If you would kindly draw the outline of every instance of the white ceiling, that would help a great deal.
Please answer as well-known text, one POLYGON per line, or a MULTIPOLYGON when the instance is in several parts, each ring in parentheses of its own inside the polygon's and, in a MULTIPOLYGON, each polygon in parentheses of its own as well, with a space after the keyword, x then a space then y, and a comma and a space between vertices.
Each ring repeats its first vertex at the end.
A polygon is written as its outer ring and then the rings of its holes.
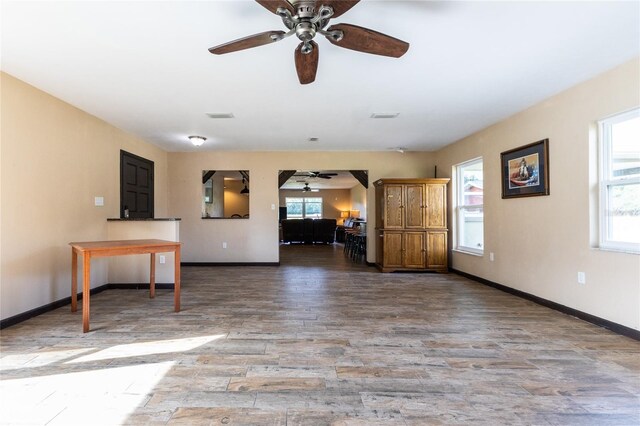
POLYGON ((386 150, 396 147, 427 151, 442 147, 640 54, 640 2, 542 2, 364 1, 331 23, 348 23, 367 27, 411 43, 408 53, 398 59, 369 55, 337 47, 318 36, 320 62, 316 82, 302 87, 296 77, 293 54, 298 42, 295 36, 270 45, 219 56, 209 54, 207 48, 261 31, 285 29, 280 19, 253 1, 2 1, 2 70, 169 151, 232 150, 386 150), (206 136, 209 140, 200 148, 192 147, 185 137, 193 134, 206 136), (373 112, 400 112, 396 119, 369 119, 373 112), (233 112, 235 119, 213 120, 204 113, 233 112), (319 137, 319 142, 308 142, 309 137, 319 137))

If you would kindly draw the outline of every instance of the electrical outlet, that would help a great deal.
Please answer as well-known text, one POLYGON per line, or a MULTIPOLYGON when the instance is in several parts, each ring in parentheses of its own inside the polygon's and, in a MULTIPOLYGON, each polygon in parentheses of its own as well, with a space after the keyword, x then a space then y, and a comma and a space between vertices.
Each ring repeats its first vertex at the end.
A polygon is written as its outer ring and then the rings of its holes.
POLYGON ((586 284, 586 276, 585 272, 578 272, 578 274, 577 279, 579 284, 586 284))
POLYGON ((96 196, 98 197, 94 197, 94 205, 97 206, 104 206, 104 197, 100 197, 96 196))
POLYGON ((492 252, 491 251, 489 255, 489 259, 492 263, 495 260, 494 253, 492 252))
POLYGON ((159 258, 159 263, 161 264, 165 264, 166 262, 166 256, 164 255, 160 255, 159 258))
POLYGON ((227 242, 223 242, 222 244, 222 248, 225 249, 227 248, 227 242))

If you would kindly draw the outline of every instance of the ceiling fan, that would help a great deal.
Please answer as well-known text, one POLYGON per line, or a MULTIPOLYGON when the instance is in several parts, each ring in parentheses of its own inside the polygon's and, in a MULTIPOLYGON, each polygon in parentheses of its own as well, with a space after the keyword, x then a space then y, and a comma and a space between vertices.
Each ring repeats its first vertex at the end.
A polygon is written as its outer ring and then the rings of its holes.
POLYGON ((304 192, 319 192, 319 189, 314 189, 310 188, 308 183, 305 183, 305 185, 302 190, 304 192))
POLYGON ((212 54, 224 54, 268 44, 276 42, 295 34, 301 42, 295 50, 295 63, 298 77, 301 84, 309 84, 315 80, 318 64, 319 52, 317 43, 312 40, 318 33, 326 37, 331 43, 341 47, 366 53, 399 58, 409 49, 409 43, 400 40, 373 30, 349 24, 339 24, 328 26, 330 19, 339 17, 357 4, 360 0, 255 0, 261 5, 281 18, 288 31, 268 31, 246 37, 216 46, 209 49, 212 54))
POLYGON ((314 179, 312 178, 331 179, 333 175, 334 176, 338 176, 338 173, 326 173, 315 171, 310 171, 305 173, 308 173, 306 174, 295 174, 294 177, 302 177, 309 178, 314 179))

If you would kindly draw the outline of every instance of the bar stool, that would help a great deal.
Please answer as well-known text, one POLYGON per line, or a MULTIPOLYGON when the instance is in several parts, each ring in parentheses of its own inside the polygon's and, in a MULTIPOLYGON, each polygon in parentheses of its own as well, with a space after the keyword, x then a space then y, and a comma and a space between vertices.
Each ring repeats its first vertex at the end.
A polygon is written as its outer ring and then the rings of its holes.
POLYGON ((366 259, 366 233, 359 233, 353 235, 354 240, 351 249, 351 257, 353 261, 359 261, 362 259, 366 259))
POLYGON ((349 255, 350 255, 355 241, 354 236, 360 231, 356 228, 345 228, 345 242, 343 252, 349 255))

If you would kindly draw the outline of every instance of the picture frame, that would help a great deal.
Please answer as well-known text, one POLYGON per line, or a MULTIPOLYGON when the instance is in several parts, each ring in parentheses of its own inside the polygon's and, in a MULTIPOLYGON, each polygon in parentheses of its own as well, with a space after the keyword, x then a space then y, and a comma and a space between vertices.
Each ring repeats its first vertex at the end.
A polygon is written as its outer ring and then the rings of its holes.
POLYGON ((544 139, 539 141, 510 150, 501 153, 502 199, 512 198, 548 195, 550 194, 549 185, 549 174, 548 139, 544 139))

